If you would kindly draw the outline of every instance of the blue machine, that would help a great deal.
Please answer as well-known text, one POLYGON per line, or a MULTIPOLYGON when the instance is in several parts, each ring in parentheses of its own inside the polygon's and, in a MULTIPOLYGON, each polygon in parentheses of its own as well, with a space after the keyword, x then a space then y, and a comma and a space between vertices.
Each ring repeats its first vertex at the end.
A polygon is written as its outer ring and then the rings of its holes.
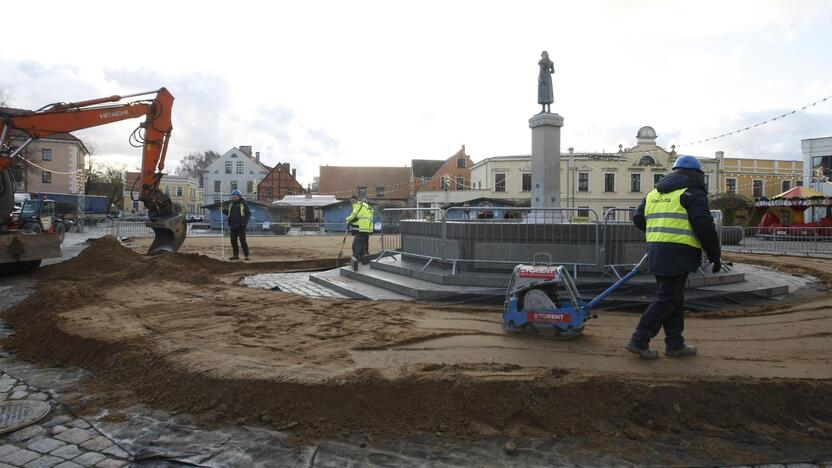
POLYGON ((583 331, 586 321, 597 317, 591 309, 642 270, 647 258, 646 254, 636 267, 592 300, 586 300, 580 296, 576 284, 566 268, 562 266, 540 265, 519 265, 514 268, 507 290, 503 316, 503 329, 509 333, 542 336, 555 339, 571 339, 580 335, 583 331))

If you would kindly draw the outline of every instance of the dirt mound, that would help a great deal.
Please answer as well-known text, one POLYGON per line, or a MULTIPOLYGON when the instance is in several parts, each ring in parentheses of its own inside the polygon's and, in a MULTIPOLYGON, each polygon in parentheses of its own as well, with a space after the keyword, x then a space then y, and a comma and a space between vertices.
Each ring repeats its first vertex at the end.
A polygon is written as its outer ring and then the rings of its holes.
MULTIPOLYGON (((608 313, 593 323, 583 338, 567 343, 509 337, 501 332, 498 313, 388 301, 323 300, 233 286, 217 279, 262 267, 275 272, 315 267, 311 262, 277 262, 267 265, 224 262, 193 253, 142 257, 110 239, 101 239, 72 261, 43 270, 38 292, 4 314, 16 331, 4 344, 23 357, 55 365, 75 365, 94 371, 97 382, 128 390, 141 402, 210 421, 255 423, 291 429, 302 440, 363 432, 375 437, 430 433, 441 437, 466 438, 494 435, 581 437, 603 441, 627 439, 638 440, 669 433, 708 435, 726 440, 742 440, 744 434, 827 447, 832 446, 832 352, 828 344, 832 314, 809 304, 791 304, 778 316, 727 318, 719 321, 689 318, 685 336, 702 345, 702 355, 691 361, 663 359, 649 364, 632 358, 621 349, 635 321, 631 315, 608 313)), ((725 460, 732 460, 729 446, 725 460)))

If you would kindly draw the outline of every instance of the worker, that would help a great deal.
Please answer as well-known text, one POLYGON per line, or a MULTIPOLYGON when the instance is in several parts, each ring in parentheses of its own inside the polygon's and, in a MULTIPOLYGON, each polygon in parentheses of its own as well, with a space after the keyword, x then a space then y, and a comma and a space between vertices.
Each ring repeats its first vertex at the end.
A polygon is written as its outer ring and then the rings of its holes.
POLYGON ((350 199, 352 206, 352 213, 346 218, 347 228, 355 231, 352 246, 352 266, 353 270, 358 270, 358 262, 367 263, 366 255, 369 255, 369 236, 373 232, 374 222, 374 212, 372 207, 365 202, 360 200, 357 196, 353 195, 350 199))
POLYGON ((700 161, 692 156, 681 156, 673 164, 673 173, 661 179, 642 201, 633 217, 634 225, 646 233, 650 269, 656 276, 656 295, 643 314, 627 346, 629 351, 644 359, 658 359, 658 352, 649 348, 649 343, 663 327, 665 334, 665 354, 672 357, 697 355, 696 347, 685 343, 683 335, 684 325, 684 291, 689 273, 697 271, 701 266, 701 253, 703 249, 712 265, 712 273, 718 273, 721 268, 721 252, 719 239, 709 207, 704 175, 700 161))
POLYGON ((239 260, 239 251, 238 240, 242 248, 245 260, 249 260, 249 248, 246 239, 246 230, 251 214, 246 202, 241 196, 241 192, 236 189, 232 191, 231 198, 225 213, 227 217, 233 255, 229 260, 239 260))

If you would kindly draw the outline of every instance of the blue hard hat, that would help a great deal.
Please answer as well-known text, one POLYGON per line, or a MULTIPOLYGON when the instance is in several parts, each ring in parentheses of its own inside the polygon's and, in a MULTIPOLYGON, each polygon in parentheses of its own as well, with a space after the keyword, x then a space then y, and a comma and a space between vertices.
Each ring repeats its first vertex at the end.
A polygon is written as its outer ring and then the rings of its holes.
POLYGON ((241 196, 241 192, 238 190, 233 190, 231 193, 232 196, 236 195, 237 196, 241 196))
POLYGON ((672 169, 693 169, 702 172, 702 166, 700 162, 696 157, 687 155, 683 155, 678 158, 674 163, 672 169))

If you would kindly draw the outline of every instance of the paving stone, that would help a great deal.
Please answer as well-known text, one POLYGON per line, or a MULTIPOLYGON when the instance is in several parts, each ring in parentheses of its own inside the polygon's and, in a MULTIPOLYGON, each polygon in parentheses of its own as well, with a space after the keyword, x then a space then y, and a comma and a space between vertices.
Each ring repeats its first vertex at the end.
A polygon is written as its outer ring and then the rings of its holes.
POLYGON ((70 428, 56 435, 55 434, 55 438, 62 441, 73 444, 79 444, 84 442, 88 440, 94 436, 88 431, 84 429, 78 428, 70 428))
POLYGON ((123 458, 125 459, 130 458, 130 454, 117 445, 114 444, 100 452, 104 453, 104 454, 119 458, 123 458))
POLYGON ((54 417, 47 422, 41 425, 45 427, 50 428, 59 425, 63 425, 69 422, 73 421, 73 418, 67 415, 59 415, 54 417))
POLYGON ((30 394, 27 399, 41 401, 45 401, 49 399, 49 395, 45 393, 40 392, 38 393, 30 394))
POLYGON ((59 424, 51 428, 52 435, 53 434, 59 434, 69 429, 65 426, 59 424))
POLYGON ((55 456, 65 459, 69 460, 75 458, 83 453, 78 447, 77 445, 66 445, 50 452, 49 454, 55 456))
POLYGON ((13 400, 20 399, 24 399, 29 396, 29 393, 25 391, 21 390, 16 390, 7 398, 13 400))
POLYGON ((27 387, 26 385, 17 385, 12 388, 12 391, 25 391, 27 387))
POLYGON ((107 438, 102 436, 96 436, 80 445, 82 448, 87 450, 100 452, 105 449, 113 445, 113 442, 107 438))
POLYGON ((41 455, 35 452, 28 450, 24 449, 20 449, 5 456, 0 459, 0 461, 16 466, 22 466, 31 461, 40 457, 41 455))
POLYGON ((109 459, 105 459, 94 466, 97 468, 120 468, 127 465, 127 462, 122 460, 109 459))
POLYGON ((16 446, 10 444, 7 444, 0 446, 0 458, 13 452, 14 452, 21 449, 20 448, 16 446))
POLYGON ((60 458, 52 456, 46 455, 47 456, 42 456, 24 465, 25 468, 50 468, 65 461, 60 458))
POLYGON ((92 466, 104 460, 107 457, 99 453, 91 452, 87 452, 71 461, 85 467, 92 466))
POLYGON ((817 465, 810 463, 794 463, 790 464, 786 464, 786 468, 817 468, 817 465))
POLYGON ((0 468, 15 468, 11 465, 9 465, 5 463, 0 463, 0 468))
POLYGON ((37 437, 47 436, 48 430, 39 425, 31 425, 13 432, 7 436, 7 440, 14 442, 21 442, 37 437))
POLYGON ((66 426, 84 429, 87 429, 91 427, 89 423, 82 419, 75 419, 75 420, 68 424, 66 426))
POLYGON ((79 465, 75 463, 67 461, 55 466, 54 468, 83 468, 79 465))
POLYGON ((66 444, 64 442, 51 438, 42 438, 37 440, 30 442, 26 449, 33 450, 40 453, 48 453, 66 444))

